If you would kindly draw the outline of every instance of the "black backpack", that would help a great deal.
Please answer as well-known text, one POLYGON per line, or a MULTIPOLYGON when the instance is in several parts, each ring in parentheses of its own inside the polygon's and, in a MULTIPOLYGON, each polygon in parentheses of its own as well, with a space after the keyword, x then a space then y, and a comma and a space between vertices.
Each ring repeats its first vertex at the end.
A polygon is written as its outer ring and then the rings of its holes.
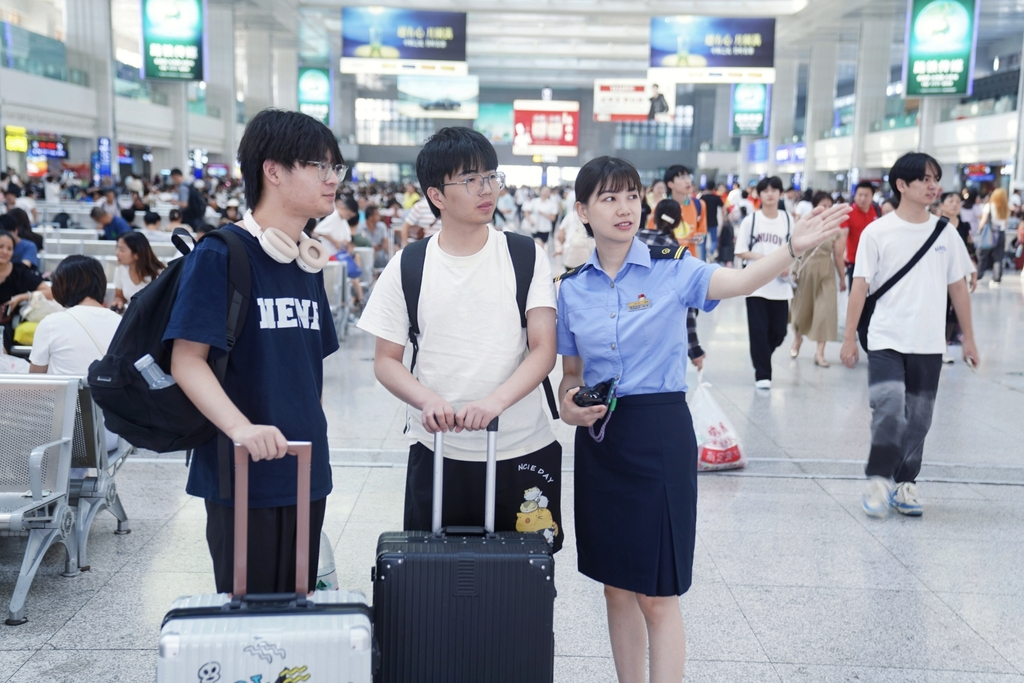
MULTIPOLYGON (((410 324, 408 337, 413 349, 410 367, 410 373, 415 367, 419 349, 418 338, 420 332, 418 321, 418 309, 427 245, 431 237, 411 243, 403 250, 401 260, 401 278, 410 324)), ((532 238, 522 235, 505 232, 507 244, 515 275, 516 287, 516 298, 522 328, 527 328, 526 308, 529 289, 533 278, 535 262, 535 243, 532 238)), ((553 389, 549 378, 545 377, 542 383, 552 418, 557 420, 559 416, 553 389)))
MULTIPOLYGON (((93 397, 103 411, 106 427, 134 446, 160 452, 168 452, 195 448, 218 435, 218 430, 192 403, 177 384, 153 391, 133 364, 148 353, 165 373, 170 373, 171 351, 164 346, 163 338, 176 298, 182 270, 191 250, 183 238, 189 234, 179 227, 171 239, 184 257, 170 262, 159 277, 133 297, 104 357, 89 366, 88 380, 93 397)), ((245 324, 252 288, 249 260, 242 238, 228 230, 218 230, 207 234, 205 239, 220 239, 228 245, 228 314, 226 322, 228 352, 210 363, 220 383, 225 377, 229 353, 245 324)), ((226 436, 219 435, 221 497, 231 499, 230 461, 226 436)))
POLYGON ((203 198, 201 192, 193 185, 188 185, 189 192, 187 204, 182 213, 182 218, 183 222, 191 224, 201 220, 205 215, 207 204, 203 198))

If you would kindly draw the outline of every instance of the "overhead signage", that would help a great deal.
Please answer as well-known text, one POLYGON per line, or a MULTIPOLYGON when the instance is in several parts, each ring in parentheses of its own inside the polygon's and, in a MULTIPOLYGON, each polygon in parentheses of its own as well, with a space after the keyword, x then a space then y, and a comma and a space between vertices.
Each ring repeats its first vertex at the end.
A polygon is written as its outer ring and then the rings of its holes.
POLYGON ((416 74, 450 76, 467 74, 466 55, 466 14, 458 12, 425 11, 378 7, 342 7, 342 42, 341 69, 343 73, 416 74))
POLYGON ((803 164, 806 158, 806 144, 802 142, 799 143, 778 146, 775 153, 776 163, 781 165, 796 164, 803 164))
POLYGON ((531 100, 515 100, 513 104, 514 112, 514 132, 512 154, 529 156, 538 155, 551 155, 561 157, 578 157, 579 115, 579 101, 531 100))
POLYGON ((399 115, 414 118, 438 118, 475 120, 479 112, 479 76, 444 77, 438 76, 413 76, 399 75, 397 81, 399 115))
POLYGON ((675 83, 670 83, 663 87, 659 84, 642 79, 601 79, 594 82, 593 120, 597 122, 654 121, 669 123, 673 121, 675 109, 675 83))
POLYGON ((147 79, 160 79, 194 81, 204 80, 203 60, 204 12, 204 0, 142 0, 143 77, 147 79))
POLYGON ((756 83, 745 83, 732 85, 731 98, 731 136, 746 136, 763 137, 768 134, 768 119, 770 108, 770 85, 756 83))
POLYGON ((771 83, 775 80, 774 59, 775 35, 775 18, 725 18, 683 15, 685 16, 651 17, 650 44, 649 81, 663 83, 742 83, 746 82, 771 83))
POLYGON ((111 139, 106 137, 102 137, 98 139, 97 157, 97 174, 102 177, 111 175, 112 151, 111 139))
POLYGON ((747 149, 747 161, 753 163, 762 163, 768 160, 768 138, 761 138, 751 142, 747 149))
POLYGON ((492 143, 499 143, 512 144, 514 128, 514 110, 512 104, 495 104, 485 103, 479 105, 479 112, 473 128, 481 133, 492 143))
POLYGON ((968 95, 972 94, 980 4, 980 0, 908 0, 905 46, 904 73, 905 92, 908 97, 924 95, 968 95))
POLYGON ((297 86, 298 90, 298 110, 316 119, 326 125, 330 126, 331 88, 331 75, 329 70, 324 68, 302 67, 299 69, 297 86))

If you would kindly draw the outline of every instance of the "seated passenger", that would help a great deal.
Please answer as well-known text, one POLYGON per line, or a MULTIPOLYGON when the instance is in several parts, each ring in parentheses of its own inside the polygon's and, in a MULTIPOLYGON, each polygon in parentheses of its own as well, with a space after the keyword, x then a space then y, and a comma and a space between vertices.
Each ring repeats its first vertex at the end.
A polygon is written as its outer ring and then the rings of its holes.
POLYGON ((156 213, 148 210, 143 217, 144 227, 143 233, 150 242, 170 242, 172 234, 161 229, 162 218, 156 213))
POLYGON ((166 267, 156 257, 145 235, 138 232, 130 232, 119 237, 115 253, 118 263, 115 271, 113 284, 115 288, 114 306, 117 310, 126 308, 132 297, 147 286, 166 267))
POLYGON ((102 231, 101 239, 108 240, 115 240, 121 235, 131 232, 132 228, 128 221, 118 215, 114 215, 105 210, 105 207, 97 206, 90 211, 90 216, 95 222, 99 231, 102 231))
POLYGON ((69 255, 57 266, 52 277, 53 298, 67 310, 46 316, 36 329, 30 357, 30 373, 87 376, 89 364, 105 355, 121 319, 119 315, 103 306, 106 290, 106 278, 101 264, 93 257, 81 255, 69 255))
POLYGON ((13 343, 13 328, 10 322, 18 306, 29 299, 33 291, 42 291, 47 298, 52 298, 50 287, 39 274, 24 264, 13 260, 15 237, 5 230, 0 230, 0 324, 3 328, 2 346, 6 353, 13 343))
POLYGON ((14 262, 22 263, 28 267, 38 271, 39 264, 37 249, 35 243, 23 237, 14 217, 9 213, 4 215, 0 216, 0 229, 9 232, 14 241, 14 250, 12 258, 14 262))

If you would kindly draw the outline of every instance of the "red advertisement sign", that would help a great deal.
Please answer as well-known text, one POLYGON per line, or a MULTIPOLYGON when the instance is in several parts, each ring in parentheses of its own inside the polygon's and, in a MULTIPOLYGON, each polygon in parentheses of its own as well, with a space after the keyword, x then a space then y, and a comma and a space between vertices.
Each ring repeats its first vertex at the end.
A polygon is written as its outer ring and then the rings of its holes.
POLYGON ((562 157, 578 157, 579 115, 579 101, 515 100, 513 104, 514 110, 514 122, 513 155, 550 155, 562 157))

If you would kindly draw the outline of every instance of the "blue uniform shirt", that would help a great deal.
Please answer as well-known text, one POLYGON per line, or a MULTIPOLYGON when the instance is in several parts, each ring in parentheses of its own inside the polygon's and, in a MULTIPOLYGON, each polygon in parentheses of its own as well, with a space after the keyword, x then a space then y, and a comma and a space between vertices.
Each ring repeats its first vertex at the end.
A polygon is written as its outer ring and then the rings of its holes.
POLYGON ((590 386, 618 376, 618 396, 686 391, 687 334, 686 327, 687 308, 697 308, 706 312, 713 310, 719 302, 706 299, 711 275, 720 266, 707 264, 687 254, 680 259, 652 259, 648 246, 635 238, 614 281, 602 270, 595 251, 575 275, 562 279, 558 299, 558 353, 567 356, 580 356, 584 363, 584 382, 590 386))
MULTIPOLYGON (((252 236, 235 225, 222 227, 243 238, 252 271, 252 295, 244 326, 230 355, 223 387, 229 398, 253 424, 276 425, 288 440, 312 441, 311 501, 325 498, 332 489, 326 418, 320 401, 323 387, 323 359, 339 348, 322 274, 307 274, 294 264, 280 264, 267 255, 252 236)), ((210 357, 214 359, 226 351, 228 246, 217 239, 202 239, 184 263, 177 296, 163 339, 166 345, 179 338, 210 345, 210 357)), ((259 508, 296 505, 296 458, 287 457, 250 463, 250 507, 259 508)), ((229 507, 233 501, 220 499, 216 437, 195 449, 186 489, 188 493, 229 507)))

